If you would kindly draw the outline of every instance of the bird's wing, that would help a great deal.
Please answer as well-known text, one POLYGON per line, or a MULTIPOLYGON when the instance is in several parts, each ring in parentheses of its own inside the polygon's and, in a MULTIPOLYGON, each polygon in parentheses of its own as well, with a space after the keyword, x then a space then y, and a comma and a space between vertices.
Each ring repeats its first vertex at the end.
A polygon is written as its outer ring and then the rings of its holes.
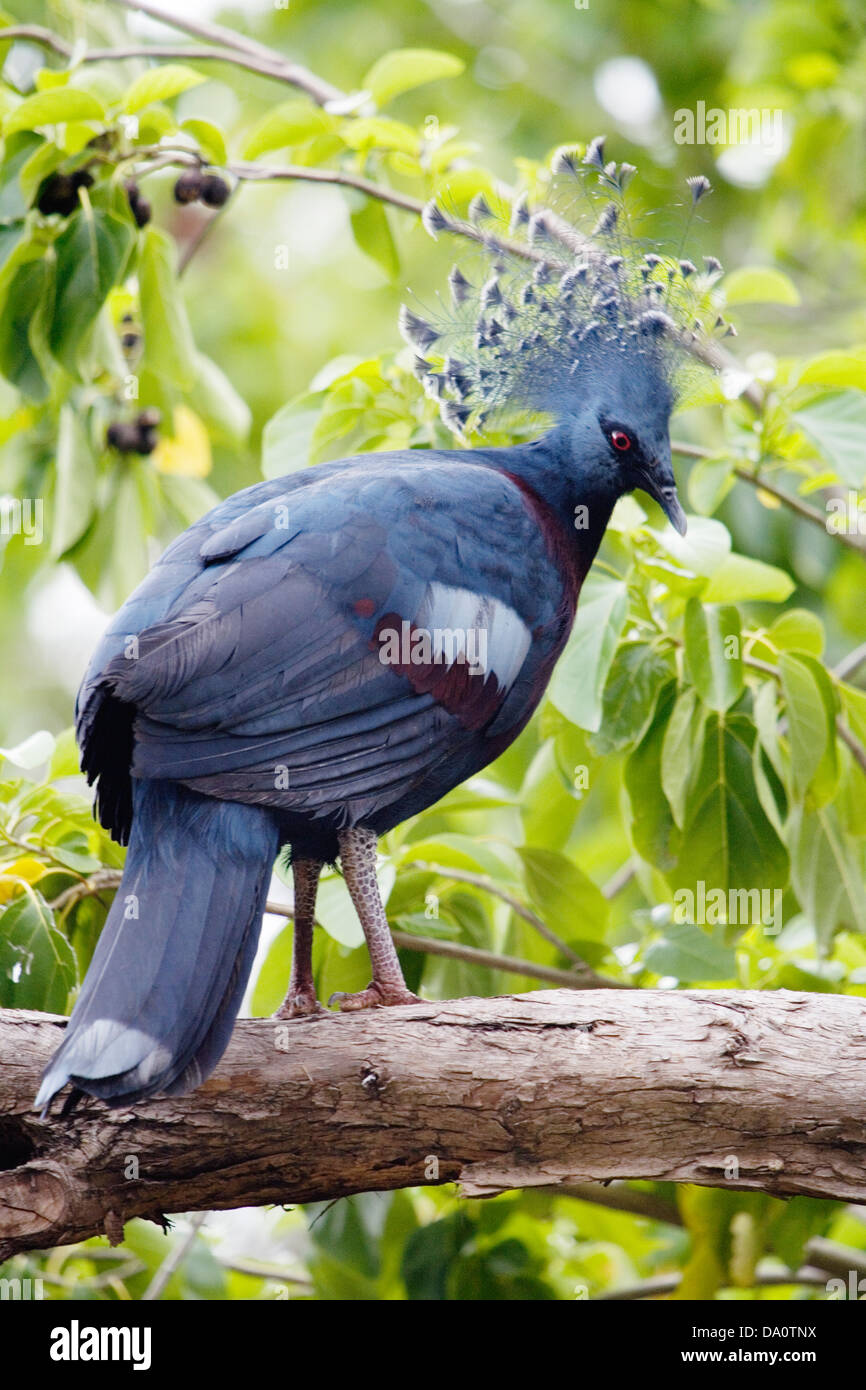
POLYGON ((272 491, 255 505, 228 512, 223 526, 211 525, 169 552, 114 624, 115 652, 88 681, 135 711, 132 773, 137 776, 188 781, 215 795, 323 814, 351 803, 355 815, 388 803, 451 754, 522 724, 539 696, 537 673, 561 635, 561 585, 534 518, 513 483, 489 469, 457 465, 434 467, 410 458, 399 467, 372 460, 365 469, 333 474, 300 490, 272 491), (162 611, 137 631, 129 631, 145 605, 162 611))

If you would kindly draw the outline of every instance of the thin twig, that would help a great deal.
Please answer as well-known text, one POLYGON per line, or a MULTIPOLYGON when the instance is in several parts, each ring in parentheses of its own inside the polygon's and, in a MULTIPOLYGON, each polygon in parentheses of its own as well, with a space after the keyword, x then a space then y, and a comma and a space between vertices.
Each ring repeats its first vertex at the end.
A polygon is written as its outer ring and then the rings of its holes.
POLYGON ((35 43, 53 50, 60 55, 67 58, 71 57, 73 47, 50 30, 37 25, 13 25, 0 28, 0 40, 14 40, 18 39, 35 43))
POLYGON ((676 1203, 654 1193, 634 1188, 624 1181, 615 1181, 607 1184, 597 1182, 557 1184, 532 1188, 537 1192, 544 1192, 556 1197, 564 1196, 671 1225, 683 1226, 683 1220, 676 1203))
POLYGON ((637 870, 637 862, 633 859, 629 859, 611 877, 602 889, 602 893, 605 898, 610 900, 617 896, 635 877, 637 870))
POLYGON ((432 862, 422 861, 413 861, 408 867, 429 871, 445 878, 471 885, 498 898, 509 905, 515 914, 530 925, 551 944, 582 970, 591 970, 586 962, 541 919, 518 898, 486 876, 465 870, 442 866, 432 862))
POLYGON ((178 278, 182 276, 218 221, 223 217, 234 201, 236 186, 230 193, 224 204, 213 212, 202 219, 201 224, 184 248, 178 260, 177 272, 178 278))
POLYGON ((190 1224, 186 1233, 176 1241, 156 1272, 152 1280, 141 1297, 141 1301, 156 1301, 159 1297, 189 1251, 198 1233, 207 1219, 208 1212, 196 1212, 190 1219, 190 1224))
MULTIPOLYGON (((804 520, 820 528, 824 533, 844 546, 860 554, 866 553, 866 544, 858 537, 827 530, 826 515, 800 498, 777 487, 766 479, 759 471, 751 470, 741 465, 734 465, 732 470, 736 477, 763 491, 804 520)), ((719 456, 714 451, 682 441, 671 441, 671 451, 680 456, 700 460, 719 456)))
POLYGON ((832 674, 839 680, 848 680, 866 660, 866 643, 863 643, 843 658, 832 670, 832 674))
POLYGON ((268 65, 273 70, 266 75, 281 75, 283 80, 307 92, 318 105, 345 99, 345 93, 299 64, 290 61, 277 51, 225 27, 202 19, 193 19, 173 13, 147 0, 108 0, 108 3, 119 5, 129 11, 142 12, 172 28, 178 29, 268 65))
POLYGON ((392 928, 392 937, 398 947, 465 962, 471 964, 524 976, 572 989, 601 988, 634 988, 630 984, 600 976, 590 969, 567 971, 469 946, 462 943, 416 935, 392 928))
MULTIPOLYGON (((675 1292, 682 1281, 682 1273, 669 1273, 655 1276, 631 1285, 597 1294, 591 1301, 631 1301, 662 1296, 675 1292)), ((826 1288, 827 1281, 825 1273, 809 1266, 804 1266, 796 1271, 788 1270, 761 1272, 755 1274, 749 1287, 772 1287, 788 1285, 799 1285, 826 1288)), ((724 1283, 721 1287, 740 1287, 724 1283)))
POLYGON ((835 723, 837 734, 850 750, 862 772, 866 775, 866 750, 842 719, 837 715, 835 723))
POLYGON ((310 1278, 287 1273, 279 1269, 272 1269, 266 1265, 239 1257, 223 1258, 217 1253, 216 1257, 219 1263, 226 1269, 250 1276, 298 1287, 307 1290, 312 1290, 315 1286, 310 1278))
POLYGON ((134 43, 115 47, 93 48, 78 54, 73 46, 51 31, 35 25, 17 25, 0 29, 0 40, 20 40, 32 42, 51 49, 68 60, 74 58, 83 63, 93 63, 142 59, 177 60, 226 63, 288 85, 298 86, 292 65, 287 69, 284 59, 277 64, 249 54, 218 46, 134 43))

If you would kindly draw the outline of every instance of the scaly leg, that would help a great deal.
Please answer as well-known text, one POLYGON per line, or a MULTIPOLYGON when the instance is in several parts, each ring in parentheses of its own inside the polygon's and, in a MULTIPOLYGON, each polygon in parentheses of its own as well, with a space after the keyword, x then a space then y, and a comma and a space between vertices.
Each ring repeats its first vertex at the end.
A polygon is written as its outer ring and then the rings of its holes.
POLYGON ((376 875, 377 838, 374 832, 364 827, 356 827, 339 834, 340 860, 346 884, 366 937, 373 973, 371 984, 360 992, 352 994, 338 992, 331 996, 329 1003, 339 1002, 341 1011, 353 1011, 373 1007, 421 1002, 407 989, 379 893, 376 875))
POLYGON ((322 862, 306 859, 294 859, 292 863, 294 894, 294 944, 289 986, 286 998, 274 1018, 287 1019, 324 1013, 324 1009, 317 999, 312 970, 312 952, 316 897, 319 877, 323 866, 322 862))

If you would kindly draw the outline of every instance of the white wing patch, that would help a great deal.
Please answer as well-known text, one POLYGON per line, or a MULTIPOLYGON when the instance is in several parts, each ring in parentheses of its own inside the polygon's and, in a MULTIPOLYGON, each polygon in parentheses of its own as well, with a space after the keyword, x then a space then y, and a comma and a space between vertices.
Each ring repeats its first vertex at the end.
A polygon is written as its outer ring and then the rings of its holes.
POLYGON ((426 629, 429 633, 434 660, 449 667, 462 657, 480 674, 493 674, 501 691, 510 689, 524 662, 531 644, 531 632, 516 612, 501 600, 466 589, 433 582, 428 587, 424 599, 412 625, 414 629, 426 629))

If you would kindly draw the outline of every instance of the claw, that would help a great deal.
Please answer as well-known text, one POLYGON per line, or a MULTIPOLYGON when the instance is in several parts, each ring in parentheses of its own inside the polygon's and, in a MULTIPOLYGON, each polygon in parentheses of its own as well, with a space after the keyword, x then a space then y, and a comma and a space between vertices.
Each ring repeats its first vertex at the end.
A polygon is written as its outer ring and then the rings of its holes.
POLYGON ((330 996, 329 1005, 338 1005, 341 1012, 359 1011, 364 1009, 421 1003, 421 999, 403 986, 386 986, 374 981, 365 989, 356 993, 336 992, 330 996))
POLYGON ((319 1001, 314 992, 300 991, 290 992, 281 1006, 273 1015, 274 1019, 287 1020, 322 1015, 328 1012, 319 1001))

